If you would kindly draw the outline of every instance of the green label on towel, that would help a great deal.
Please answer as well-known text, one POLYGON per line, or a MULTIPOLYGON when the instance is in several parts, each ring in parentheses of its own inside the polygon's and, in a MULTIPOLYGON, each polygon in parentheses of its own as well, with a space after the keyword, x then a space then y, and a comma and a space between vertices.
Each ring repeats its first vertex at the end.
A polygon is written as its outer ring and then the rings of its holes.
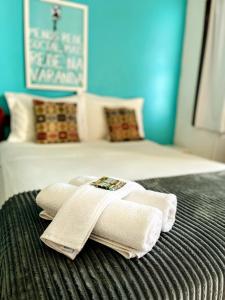
POLYGON ((126 183, 116 179, 107 177, 103 177, 92 183, 90 184, 98 188, 100 188, 111 191, 115 191, 123 187, 126 183))

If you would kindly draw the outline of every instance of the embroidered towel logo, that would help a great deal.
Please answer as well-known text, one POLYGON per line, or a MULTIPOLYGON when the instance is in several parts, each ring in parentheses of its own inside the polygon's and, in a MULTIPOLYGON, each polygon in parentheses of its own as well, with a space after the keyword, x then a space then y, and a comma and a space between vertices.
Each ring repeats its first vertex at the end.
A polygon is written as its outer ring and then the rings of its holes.
POLYGON ((100 188, 111 191, 115 191, 123 187, 126 183, 122 181, 112 178, 106 177, 102 177, 96 181, 92 182, 91 185, 96 186, 94 187, 100 188))

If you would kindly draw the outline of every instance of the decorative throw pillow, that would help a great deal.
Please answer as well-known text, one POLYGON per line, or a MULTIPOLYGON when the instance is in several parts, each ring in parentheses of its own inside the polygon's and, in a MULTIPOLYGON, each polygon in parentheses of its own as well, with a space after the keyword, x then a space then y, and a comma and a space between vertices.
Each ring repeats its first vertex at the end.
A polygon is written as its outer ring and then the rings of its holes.
POLYGON ((144 138, 143 117, 143 109, 144 99, 140 98, 132 98, 128 99, 97 95, 95 94, 84 93, 80 95, 82 98, 81 104, 85 103, 85 116, 87 128, 86 126, 86 132, 85 141, 90 141, 103 140, 108 137, 108 130, 105 116, 104 111, 104 107, 111 108, 116 108, 120 107, 125 108, 131 110, 135 110, 136 117, 139 130, 139 134, 141 138, 144 138))
POLYGON ((87 139, 87 124, 85 115, 85 103, 81 95, 74 95, 63 97, 58 98, 58 97, 51 98, 35 95, 23 93, 14 93, 8 92, 4 94, 10 111, 10 134, 7 141, 14 142, 34 142, 36 138, 35 127, 35 116, 33 110, 33 100, 36 99, 43 101, 50 102, 77 103, 77 118, 79 137, 82 141, 87 139))
POLYGON ((79 140, 77 125, 77 106, 75 103, 49 102, 38 100, 33 100, 34 108, 35 119, 36 137, 36 142, 45 144, 52 143, 59 143, 78 142, 79 140))
POLYGON ((107 108, 105 107, 104 109, 110 137, 111 142, 122 141, 131 141, 140 140, 142 139, 139 134, 139 130, 136 117, 135 110, 132 110, 124 108, 107 108))

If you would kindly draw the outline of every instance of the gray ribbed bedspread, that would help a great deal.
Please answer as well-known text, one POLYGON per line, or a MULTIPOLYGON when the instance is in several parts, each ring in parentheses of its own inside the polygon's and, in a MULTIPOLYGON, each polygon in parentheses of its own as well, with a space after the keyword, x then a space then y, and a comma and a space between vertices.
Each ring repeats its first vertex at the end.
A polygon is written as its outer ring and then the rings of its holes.
POLYGON ((199 299, 225 299, 225 172, 207 174, 144 180, 140 182, 144 187, 158 191, 175 193, 178 197, 178 208, 176 222, 171 232, 162 235, 152 251, 140 259, 127 260, 117 253, 102 245, 89 241, 76 259, 72 261, 45 246, 39 238, 49 223, 41 220, 38 215, 40 210, 34 202, 37 192, 22 193, 9 199, 0 211, 0 299, 29 299, 33 300, 50 299, 148 299, 186 299, 190 300, 199 299))

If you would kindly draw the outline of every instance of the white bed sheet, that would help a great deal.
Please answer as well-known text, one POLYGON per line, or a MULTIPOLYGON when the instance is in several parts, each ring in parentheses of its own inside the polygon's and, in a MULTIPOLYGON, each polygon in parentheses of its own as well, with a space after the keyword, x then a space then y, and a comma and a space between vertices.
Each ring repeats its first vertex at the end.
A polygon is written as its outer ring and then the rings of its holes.
POLYGON ((170 147, 161 146, 155 143, 148 141, 113 143, 105 141, 98 142, 69 144, 40 145, 32 143, 12 143, 6 142, 0 143, 0 166, 2 170, 2 180, 0 177, 0 186, 1 192, 0 205, 11 196, 17 193, 36 189, 40 189, 47 185, 57 182, 66 182, 79 175, 108 176, 119 177, 127 179, 142 179, 173 176, 187 174, 225 170, 225 164, 218 163, 185 153, 170 147))

